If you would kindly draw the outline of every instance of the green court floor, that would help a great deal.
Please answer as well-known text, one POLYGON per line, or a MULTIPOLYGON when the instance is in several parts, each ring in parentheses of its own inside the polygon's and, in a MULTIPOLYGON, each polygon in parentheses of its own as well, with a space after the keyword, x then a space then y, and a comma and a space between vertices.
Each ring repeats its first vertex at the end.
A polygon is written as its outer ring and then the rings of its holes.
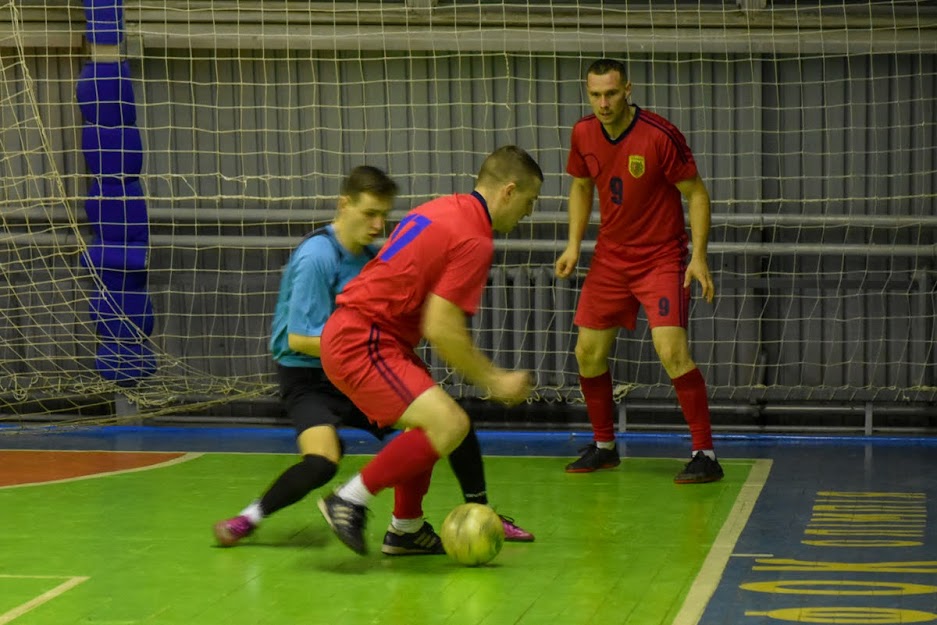
MULTIPOLYGON (((462 568, 444 556, 386 557, 378 552, 394 498, 388 491, 376 499, 368 531, 372 554, 358 557, 336 540, 315 507, 316 495, 268 519, 252 538, 231 550, 214 547, 210 527, 217 520, 237 513, 295 458, 287 454, 196 454, 184 461, 151 469, 63 482, 0 489, 0 625, 264 625, 268 624, 339 625, 387 624, 650 625, 674 623, 679 613, 698 614, 709 595, 699 589, 701 571, 715 541, 732 539, 730 514, 752 505, 737 506, 756 461, 725 461, 726 479, 713 485, 677 486, 670 481, 682 463, 676 459, 627 458, 618 470, 571 476, 561 470, 569 458, 486 457, 489 494, 494 507, 537 535, 535 544, 506 544, 500 555, 486 568, 462 568), (688 595, 701 605, 684 607, 688 595)), ((461 497, 448 465, 439 464, 426 503, 427 517, 437 525, 461 497)), ((339 479, 352 473, 366 458, 346 457, 339 479)))

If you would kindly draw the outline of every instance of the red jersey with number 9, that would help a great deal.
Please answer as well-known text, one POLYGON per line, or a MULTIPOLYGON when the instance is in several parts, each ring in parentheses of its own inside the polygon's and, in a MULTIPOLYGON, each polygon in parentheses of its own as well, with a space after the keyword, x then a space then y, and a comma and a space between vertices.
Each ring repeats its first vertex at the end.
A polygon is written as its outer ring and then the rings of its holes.
POLYGON ((440 197, 411 210, 395 229, 380 251, 346 287, 336 298, 337 305, 355 309, 382 329, 415 347, 422 338, 421 319, 424 302, 431 293, 448 300, 469 315, 476 313, 487 280, 494 253, 493 233, 490 216, 482 196, 474 192, 440 197))
POLYGON ((655 246, 687 235, 680 193, 674 183, 697 177, 697 169, 694 158, 681 132, 665 118, 635 106, 635 115, 630 126, 615 140, 610 139, 600 121, 593 115, 586 116, 574 125, 566 172, 577 178, 592 178, 599 193, 601 221, 597 243, 611 243, 617 246, 655 246))

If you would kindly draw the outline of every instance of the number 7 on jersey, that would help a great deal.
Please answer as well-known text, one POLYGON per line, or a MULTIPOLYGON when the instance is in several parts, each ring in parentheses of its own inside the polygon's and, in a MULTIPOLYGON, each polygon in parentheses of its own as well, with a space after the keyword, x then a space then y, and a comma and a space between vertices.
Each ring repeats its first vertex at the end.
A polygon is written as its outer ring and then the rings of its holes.
POLYGON ((380 260, 387 262, 421 233, 425 229, 433 222, 423 215, 416 214, 412 214, 405 217, 394 230, 387 244, 379 256, 380 260))

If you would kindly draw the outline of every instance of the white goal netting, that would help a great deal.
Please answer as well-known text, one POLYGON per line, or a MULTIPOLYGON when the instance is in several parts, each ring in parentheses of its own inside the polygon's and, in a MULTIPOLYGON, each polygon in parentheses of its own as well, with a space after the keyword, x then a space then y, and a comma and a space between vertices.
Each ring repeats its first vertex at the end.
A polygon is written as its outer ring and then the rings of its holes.
MULTIPOLYGON (((303 233, 330 220, 342 174, 362 162, 386 169, 403 187, 395 215, 437 194, 469 190, 482 157, 500 144, 517 143, 536 156, 547 176, 536 214, 518 233, 498 240, 498 254, 482 312, 473 323, 480 343, 501 364, 535 370, 542 401, 579 401, 572 318, 588 252, 574 281, 554 280, 551 265, 565 242, 566 155, 571 125, 588 110, 582 84, 587 65, 605 55, 627 62, 635 103, 667 117, 685 133, 714 201, 709 263, 718 287, 714 305, 694 300, 690 328, 692 347, 715 402, 933 402, 937 388, 934 265, 937 248, 937 8, 918 2, 687 2, 258 2, 85 2, 98 13, 53 0, 0 2, 0 419, 119 419, 114 397, 125 398, 139 415, 192 411, 213 404, 274 397, 267 343, 280 268, 303 233), (95 123, 76 102, 76 85, 92 60, 127 67, 135 120, 95 123), (102 191, 100 165, 89 162, 87 132, 101 141, 119 125, 120 168, 134 151, 143 167, 102 191), (127 222, 90 209, 101 196, 118 203, 127 222), (101 34, 101 15, 117 15, 118 45, 101 34), (113 266, 135 286, 114 285, 113 266), (99 21, 89 39, 86 15, 99 21)), ((670 387, 641 321, 635 333, 621 333, 612 370, 621 396, 673 402, 670 387)), ((435 372, 458 397, 475 393, 430 356, 435 372)))

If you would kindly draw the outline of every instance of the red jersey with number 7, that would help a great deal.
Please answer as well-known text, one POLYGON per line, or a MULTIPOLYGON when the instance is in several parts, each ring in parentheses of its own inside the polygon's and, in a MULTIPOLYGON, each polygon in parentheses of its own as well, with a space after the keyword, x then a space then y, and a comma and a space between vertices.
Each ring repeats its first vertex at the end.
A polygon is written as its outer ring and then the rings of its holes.
POLYGON ((599 193, 601 221, 598 241, 619 246, 654 246, 687 236, 680 191, 673 185, 678 182, 697 177, 697 169, 694 158, 681 132, 665 118, 635 106, 635 115, 629 127, 616 139, 611 139, 598 119, 593 115, 585 116, 574 125, 566 172, 577 178, 592 178, 599 193))
POLYGON ((422 338, 421 319, 424 303, 430 292, 456 305, 470 316, 477 311, 493 258, 494 247, 491 220, 483 196, 473 193, 446 196, 430 201, 414 209, 400 222, 379 252, 345 288, 336 299, 337 305, 355 309, 382 329, 415 347, 422 338))

